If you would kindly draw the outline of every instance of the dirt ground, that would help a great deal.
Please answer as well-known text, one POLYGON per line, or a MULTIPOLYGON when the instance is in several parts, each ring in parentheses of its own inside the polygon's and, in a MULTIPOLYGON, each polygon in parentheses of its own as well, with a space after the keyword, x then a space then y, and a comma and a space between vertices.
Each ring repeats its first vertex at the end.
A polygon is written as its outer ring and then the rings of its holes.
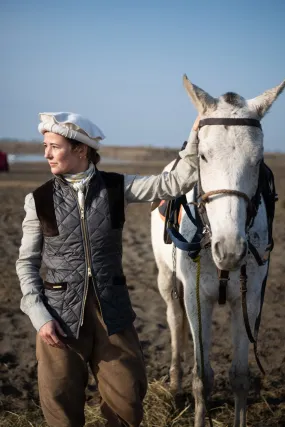
MULTIPOLYGON (((35 351, 35 332, 27 316, 22 313, 19 308, 21 294, 15 268, 22 232, 21 225, 24 215, 23 204, 25 195, 50 178, 47 166, 41 165, 12 165, 10 174, 0 174, 0 310, 1 316, 0 320, 1 406, 2 411, 20 411, 24 409, 32 409, 38 402, 35 351)), ((285 155, 267 155, 267 162, 274 170, 279 198, 274 229, 275 244, 267 287, 259 338, 259 352, 266 371, 266 378, 262 379, 254 361, 253 350, 249 351, 252 376, 249 403, 251 410, 251 419, 254 420, 255 410, 263 414, 263 426, 285 426, 285 315, 284 311, 285 299, 285 155), (274 424, 269 421, 274 412, 274 424)), ((124 234, 124 266, 133 305, 137 318, 135 325, 139 334, 145 356, 149 380, 160 379, 167 376, 170 362, 170 334, 167 326, 164 303, 158 292, 156 282, 156 269, 150 239, 150 205, 133 205, 128 208, 127 219, 124 234)), ((228 371, 231 359, 231 345, 228 307, 217 307, 214 314, 213 327, 213 345, 211 358, 215 376, 215 386, 212 401, 214 407, 226 404, 232 407, 233 401, 228 380, 228 371)), ((160 172, 163 164, 158 156, 156 164, 146 162, 142 164, 106 167, 101 169, 132 173, 151 174, 160 172)), ((193 364, 193 350, 190 341, 189 351, 184 362, 184 382, 186 390, 190 392, 190 374, 193 364)))

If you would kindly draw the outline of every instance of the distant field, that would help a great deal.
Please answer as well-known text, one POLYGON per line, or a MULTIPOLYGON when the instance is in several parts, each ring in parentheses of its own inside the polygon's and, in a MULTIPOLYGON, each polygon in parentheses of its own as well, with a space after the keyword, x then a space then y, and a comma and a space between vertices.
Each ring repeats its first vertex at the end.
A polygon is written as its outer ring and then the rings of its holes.
MULTIPOLYGON (((100 154, 104 157, 108 157, 117 159, 143 161, 149 160, 154 161, 163 161, 166 163, 172 160, 180 149, 182 145, 183 141, 180 142, 182 143, 177 146, 177 149, 163 148, 154 148, 146 146, 136 147, 112 146, 105 146, 102 143, 102 147, 100 150, 100 154)), ((0 149, 8 154, 43 154, 43 147, 41 143, 36 143, 16 141, 8 141, 0 140, 0 149)))

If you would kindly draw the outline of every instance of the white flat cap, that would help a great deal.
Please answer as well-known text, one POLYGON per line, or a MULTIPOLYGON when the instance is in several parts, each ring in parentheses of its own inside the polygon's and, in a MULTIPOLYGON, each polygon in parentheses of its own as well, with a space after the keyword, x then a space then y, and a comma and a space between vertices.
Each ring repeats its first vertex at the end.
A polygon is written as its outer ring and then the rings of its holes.
POLYGON ((39 132, 43 134, 46 132, 52 132, 63 136, 67 138, 73 139, 83 143, 97 150, 101 147, 99 141, 104 139, 105 137, 103 133, 94 123, 78 114, 67 112, 58 112, 56 113, 39 113, 39 117, 41 122, 38 127, 39 132))

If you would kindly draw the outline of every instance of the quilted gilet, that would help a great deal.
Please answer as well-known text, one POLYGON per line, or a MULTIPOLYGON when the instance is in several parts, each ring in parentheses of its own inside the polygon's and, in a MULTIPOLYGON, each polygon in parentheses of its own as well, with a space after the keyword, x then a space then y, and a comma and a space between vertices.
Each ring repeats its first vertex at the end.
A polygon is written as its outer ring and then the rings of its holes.
POLYGON ((80 214, 76 193, 73 188, 60 178, 56 177, 34 191, 34 196, 37 214, 42 226, 43 238, 42 260, 47 269, 46 277, 44 283, 43 299, 49 311, 60 323, 67 334, 78 338, 84 314, 85 299, 87 294, 88 283, 93 284, 99 308, 110 335, 121 331, 130 325, 135 319, 135 314, 132 309, 125 278, 122 267, 122 233, 124 221, 124 179, 123 175, 112 173, 100 172, 96 169, 96 173, 90 181, 85 198, 85 206, 84 219, 80 214))

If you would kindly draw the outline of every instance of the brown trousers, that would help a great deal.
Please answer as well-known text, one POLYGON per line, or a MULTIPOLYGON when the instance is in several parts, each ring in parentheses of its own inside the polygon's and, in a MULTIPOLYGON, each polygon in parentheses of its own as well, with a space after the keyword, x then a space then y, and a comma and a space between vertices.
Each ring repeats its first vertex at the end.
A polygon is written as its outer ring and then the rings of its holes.
POLYGON ((59 349, 45 344, 38 334, 37 339, 36 351, 38 363, 38 381, 41 406, 47 423, 50 427, 83 427, 85 422, 84 414, 85 396, 85 390, 88 380, 88 363, 96 380, 102 400, 101 405, 101 411, 108 421, 106 425, 110 427, 128 426, 133 427, 139 426, 143 417, 142 401, 146 393, 147 382, 144 362, 137 334, 133 326, 120 333, 108 336, 103 322, 96 305, 96 300, 92 286, 89 286, 85 309, 84 323, 80 331, 79 339, 69 338, 63 338, 62 341, 67 345, 67 349, 59 349))

